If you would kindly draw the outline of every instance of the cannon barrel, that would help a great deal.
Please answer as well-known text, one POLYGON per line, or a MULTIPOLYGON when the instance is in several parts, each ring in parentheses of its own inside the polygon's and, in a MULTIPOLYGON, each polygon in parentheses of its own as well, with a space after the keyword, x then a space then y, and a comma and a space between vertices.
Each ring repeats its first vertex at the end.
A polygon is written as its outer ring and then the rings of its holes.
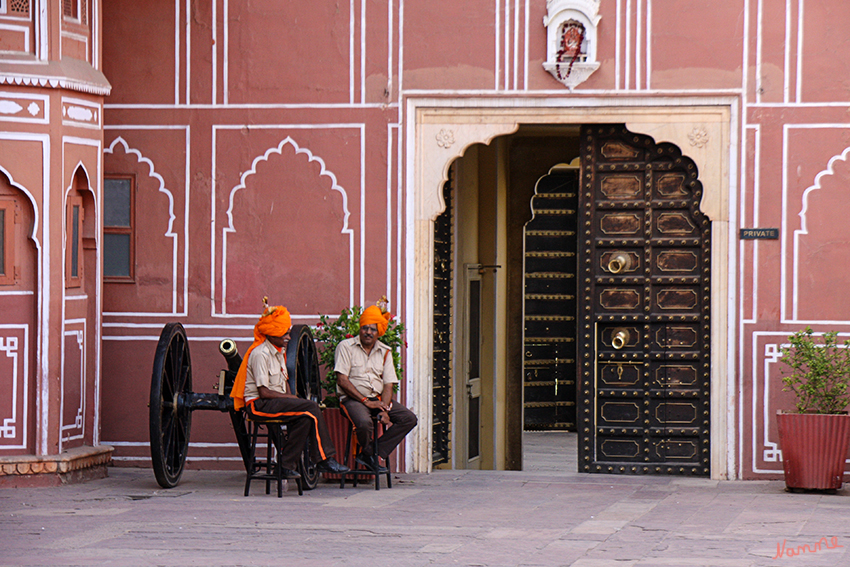
POLYGON ((226 360, 228 365, 228 369, 230 372, 237 373, 242 362, 242 358, 238 351, 235 342, 231 339, 225 339, 220 342, 219 350, 226 360))

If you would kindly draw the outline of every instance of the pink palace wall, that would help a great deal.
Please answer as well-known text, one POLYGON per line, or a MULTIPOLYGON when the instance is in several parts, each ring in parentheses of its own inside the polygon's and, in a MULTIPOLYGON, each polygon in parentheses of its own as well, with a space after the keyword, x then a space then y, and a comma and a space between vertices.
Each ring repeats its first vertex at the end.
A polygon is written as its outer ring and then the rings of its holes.
MULTIPOLYGON (((404 226, 399 224, 404 167, 399 134, 410 119, 403 112, 406 96, 551 98, 614 97, 659 102, 696 95, 734 97, 737 102, 730 217, 737 228, 779 227, 779 240, 733 241, 730 252, 732 311, 729 332, 736 350, 729 386, 735 393, 733 458, 739 478, 777 478, 781 469, 773 413, 791 406, 781 387, 777 350, 791 332, 808 325, 850 333, 850 302, 841 291, 850 265, 847 188, 850 181, 850 58, 850 9, 844 0, 813 2, 602 0, 598 33, 599 70, 571 93, 540 66, 545 58, 544 0, 477 0, 309 2, 213 0, 209 3, 116 0, 103 5, 104 72, 114 87, 105 107, 104 172, 137 176, 136 282, 103 285, 103 442, 113 444, 120 464, 147 466, 147 399, 155 341, 165 321, 181 320, 189 331, 196 391, 211 391, 223 362, 216 349, 220 338, 233 337, 244 352, 263 295, 290 308, 296 323, 316 323, 318 313, 335 313, 350 303, 371 303, 385 292, 404 321, 400 273, 405 274, 404 226)), ((189 466, 239 466, 233 437, 226 419, 218 413, 195 412, 189 466)))
POLYGON ((4 264, 0 291, 0 456, 5 462, 0 480, 58 469, 56 456, 62 455, 75 464, 90 462, 77 449, 99 445, 100 353, 99 220, 101 216, 102 100, 110 87, 99 72, 98 10, 83 2, 85 17, 65 18, 62 3, 4 2, 0 4, 0 199, 4 206, 4 264), (70 212, 76 206, 79 221, 77 274, 65 269, 71 249, 66 234, 70 212), (45 456, 38 460, 17 457, 45 456))

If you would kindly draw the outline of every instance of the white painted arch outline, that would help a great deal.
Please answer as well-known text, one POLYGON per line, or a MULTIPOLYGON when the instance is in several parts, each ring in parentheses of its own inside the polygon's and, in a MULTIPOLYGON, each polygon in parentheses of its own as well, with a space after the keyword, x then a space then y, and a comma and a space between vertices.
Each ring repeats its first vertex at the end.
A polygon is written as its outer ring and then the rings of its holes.
POLYGON ((11 186, 19 190, 28 198, 33 210, 34 218, 33 229, 29 237, 34 241, 39 254, 39 264, 40 266, 41 245, 37 236, 37 230, 39 226, 39 210, 35 199, 31 193, 26 188, 15 181, 11 173, 0 164, 0 174, 3 174, 8 180, 11 186))
MULTIPOLYGON (((172 239, 172 312, 167 314, 161 313, 131 313, 135 315, 185 315, 186 306, 184 304, 184 313, 177 313, 177 284, 178 280, 177 271, 177 266, 179 235, 173 231, 173 227, 176 216, 174 212, 174 195, 165 185, 163 177, 157 172, 151 159, 144 157, 140 151, 130 147, 124 138, 120 135, 104 150, 104 154, 114 154, 115 147, 120 144, 123 148, 125 153, 135 155, 138 163, 148 165, 148 176, 156 179, 159 183, 158 191, 166 195, 168 199, 168 225, 164 236, 172 239)), ((123 313, 104 313, 104 315, 119 315, 123 313)), ((188 246, 188 241, 183 245, 188 246)))
MULTIPOLYGON (((834 167, 837 161, 847 162, 850 154, 850 146, 843 150, 841 154, 834 155, 827 163, 827 167, 816 175, 813 184, 804 190, 801 200, 801 209, 798 214, 801 222, 800 228, 794 231, 793 252, 793 261, 794 265, 792 271, 793 278, 792 303, 792 321, 799 321, 798 310, 798 299, 800 287, 799 278, 800 267, 799 250, 801 237, 808 235, 808 221, 809 205, 808 200, 811 193, 818 190, 822 189, 822 180, 835 174, 834 167)), ((842 323, 847 321, 837 321, 842 323)))
MULTIPOLYGON (((30 352, 29 326, 25 325, 9 324, 1 324, 0 329, 23 329, 24 347, 20 350, 22 361, 22 372, 23 382, 21 386, 24 394, 21 421, 23 436, 23 442, 16 446, 5 446, 1 448, 7 450, 27 449, 26 440, 29 434, 29 419, 28 410, 30 403, 28 398, 30 370, 29 366, 30 352)), ((5 176, 11 186, 20 191, 28 199, 33 211, 33 226, 32 233, 28 235, 34 242, 36 247, 37 291, 36 290, 39 316, 35 323, 41 322, 42 272, 42 248, 37 236, 39 224, 39 208, 33 196, 26 188, 15 181, 11 173, 5 168, 0 165, 0 172, 5 176)), ((14 376, 12 403, 13 411, 12 420, 17 421, 17 398, 18 376, 14 376)), ((0 295, 6 294, 0 291, 0 295)))
MULTIPOLYGON (((66 303, 70 299, 63 285, 63 297, 61 313, 62 323, 62 338, 59 342, 60 346, 60 381, 59 385, 60 405, 59 430, 59 452, 63 450, 64 442, 83 438, 85 434, 85 421, 80 421, 79 434, 71 437, 65 435, 66 428, 62 422, 65 405, 65 366, 66 348, 65 337, 71 334, 77 334, 81 357, 80 392, 80 402, 77 408, 77 416, 85 416, 85 401, 87 393, 87 374, 86 360, 90 346, 87 333, 87 321, 83 319, 66 319, 66 303), (82 330, 67 331, 67 326, 82 324, 82 330)), ((70 170, 71 174, 67 187, 63 191, 62 210, 67 212, 68 200, 71 192, 74 188, 74 181, 78 172, 82 171, 87 185, 82 190, 91 194, 95 210, 100 211, 98 190, 91 185, 92 179, 98 180, 98 176, 92 176, 83 162, 79 160, 70 170)), ((95 400, 99 394, 100 372, 100 328, 96 324, 93 348, 96 352, 94 383, 93 387, 95 400)), ((102 223, 97 212, 95 214, 97 256, 100 258, 102 253, 101 246, 102 223)), ((62 213, 62 258, 65 258, 67 251, 67 214, 62 213)), ((102 292, 100 267, 99 262, 95 277, 96 289, 95 295, 99 297, 102 292)), ((101 306, 97 300, 97 321, 101 316, 101 306)), ((91 302, 91 295, 77 296, 91 302)), ((98 432, 93 430, 93 439, 97 440, 98 432)), ((94 422, 98 421, 99 417, 96 412, 94 422)), ((70 141, 67 137, 64 142, 70 141)))
POLYGON ((272 154, 282 155, 283 148, 288 145, 294 149, 296 156, 302 154, 307 155, 307 163, 316 162, 322 167, 319 175, 328 177, 332 184, 331 189, 340 193, 342 197, 343 220, 341 234, 347 234, 349 239, 349 305, 354 305, 354 245, 353 230, 347 225, 350 214, 346 190, 338 184, 336 175, 327 169, 323 159, 315 155, 307 148, 302 148, 291 136, 287 136, 278 145, 270 148, 262 155, 256 157, 253 161, 250 169, 242 173, 240 177, 240 183, 231 189, 228 198, 228 207, 226 214, 228 221, 228 225, 222 229, 222 252, 221 275, 222 281, 221 316, 240 316, 251 317, 256 315, 245 314, 239 315, 231 315, 227 313, 227 241, 228 233, 236 233, 233 220, 233 212, 235 196, 238 191, 246 188, 247 179, 255 174, 259 163, 268 161, 272 154))

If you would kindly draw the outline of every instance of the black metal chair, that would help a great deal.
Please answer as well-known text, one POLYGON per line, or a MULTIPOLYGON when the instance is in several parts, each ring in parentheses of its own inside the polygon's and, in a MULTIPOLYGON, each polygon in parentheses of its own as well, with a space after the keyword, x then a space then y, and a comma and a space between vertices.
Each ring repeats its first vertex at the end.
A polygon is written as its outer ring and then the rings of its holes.
MULTIPOLYGON (((358 463, 352 458, 358 451, 352 451, 352 442, 355 444, 355 450, 358 443, 355 433, 356 429, 353 422, 348 414, 343 407, 343 413, 348 419, 349 423, 349 427, 344 455, 349 462, 347 464, 351 468, 350 472, 341 474, 340 486, 341 490, 345 486, 346 476, 351 476, 351 480, 352 486, 356 487, 358 483, 358 476, 374 476, 375 480, 375 490, 380 490, 380 476, 386 473, 387 488, 392 488, 391 472, 388 465, 386 472, 379 472, 377 468, 367 467, 363 466, 357 467, 358 463)), ((373 410, 371 416, 373 423, 372 454, 377 456, 377 447, 379 435, 379 430, 384 431, 377 410, 373 410)), ((377 465, 378 461, 376 456, 375 462, 377 465)), ((389 466, 389 457, 386 462, 389 466)))
POLYGON ((261 480, 265 481, 266 494, 270 494, 271 481, 276 482, 278 497, 282 497, 282 486, 284 478, 295 480, 299 495, 303 494, 300 474, 292 475, 284 475, 281 460, 282 449, 286 440, 286 432, 284 422, 276 420, 253 420, 247 416, 250 439, 249 469, 246 480, 244 495, 249 496, 251 482, 255 480, 261 480), (266 444, 265 458, 258 458, 256 452, 259 439, 261 447, 263 438, 266 444))

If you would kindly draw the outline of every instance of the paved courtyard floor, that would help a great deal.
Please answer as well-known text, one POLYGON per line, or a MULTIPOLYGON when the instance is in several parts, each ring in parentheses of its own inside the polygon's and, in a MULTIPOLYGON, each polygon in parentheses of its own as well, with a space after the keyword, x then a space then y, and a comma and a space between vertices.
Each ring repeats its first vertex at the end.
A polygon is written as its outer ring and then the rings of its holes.
POLYGON ((519 472, 441 470, 430 474, 396 475, 392 490, 364 485, 340 490, 337 484, 323 484, 299 497, 293 487, 280 498, 265 495, 257 482, 250 497, 242 497, 244 472, 187 471, 176 489, 161 490, 149 469, 112 468, 107 479, 56 488, 0 489, 0 565, 219 566, 499 566, 651 567, 850 566, 850 490, 846 487, 836 494, 789 494, 781 481, 718 481, 683 477, 590 475, 575 473, 575 464, 563 465, 574 457, 574 437, 546 433, 526 436, 526 470, 519 472))

